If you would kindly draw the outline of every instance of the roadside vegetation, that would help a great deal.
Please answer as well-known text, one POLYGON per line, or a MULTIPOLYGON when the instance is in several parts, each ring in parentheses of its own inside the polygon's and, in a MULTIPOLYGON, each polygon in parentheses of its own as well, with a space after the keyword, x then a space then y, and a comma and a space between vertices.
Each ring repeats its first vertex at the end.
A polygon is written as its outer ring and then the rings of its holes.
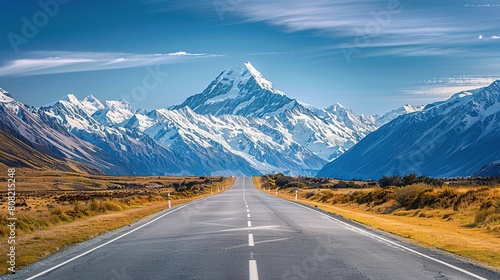
MULTIPOLYGON (((223 191, 231 186, 235 179, 218 177, 116 177, 60 172, 56 171, 44 172, 29 170, 19 170, 16 177, 16 256, 17 269, 64 248, 68 245, 77 243, 89 239, 106 232, 129 224, 142 218, 168 208, 168 195, 170 194, 172 207, 201 197, 223 191)), ((9 235, 9 231, 7 219, 7 196, 6 192, 0 192, 0 237, 4 239, 9 235)), ((1 266, 0 274, 7 273, 7 268, 5 264, 1 266)), ((2 246, 0 254, 7 255, 7 246, 2 246)))
POLYGON ((421 177, 415 175, 384 177, 377 181, 344 181, 332 179, 292 177, 276 174, 253 179, 258 187, 273 194, 278 187, 278 196, 293 200, 297 189, 299 201, 368 225, 386 231, 411 239, 422 245, 438 248, 471 258, 496 268, 500 268, 500 213, 500 181, 498 177, 484 178, 466 178, 440 179, 421 177))

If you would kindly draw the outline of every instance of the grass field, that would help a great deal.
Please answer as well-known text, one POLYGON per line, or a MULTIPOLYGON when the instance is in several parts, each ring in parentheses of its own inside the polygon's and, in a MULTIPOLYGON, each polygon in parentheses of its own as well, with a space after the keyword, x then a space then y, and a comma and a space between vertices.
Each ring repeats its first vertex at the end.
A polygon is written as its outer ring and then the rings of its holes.
MULTIPOLYGON (((479 263, 496 269, 500 269, 500 187, 446 188, 433 188, 421 185, 402 188, 383 189, 379 188, 355 189, 300 189, 298 195, 298 201, 347 218, 377 229, 395 234, 420 245, 432 248, 436 248, 468 258, 479 263)), ((278 191, 278 196, 285 199, 293 200, 295 196, 295 189, 283 189, 278 191)), ((254 177, 254 184, 259 188, 263 185, 259 177, 254 177)), ((272 190, 270 194, 274 195, 276 191, 272 190)))
MULTIPOLYGON (((16 265, 18 269, 64 248, 69 245, 84 241, 109 231, 126 225, 167 208, 168 204, 167 197, 170 193, 172 206, 174 206, 226 190, 234 183, 234 178, 210 177, 115 177, 53 171, 22 170, 16 171, 16 265)), ((0 192, 0 235, 7 246, 1 246, 0 254, 6 256, 8 252, 7 239, 9 232, 7 217, 7 192, 0 192)), ((7 263, 1 262, 0 275, 7 272, 7 263)), ((7 185, 6 180, 0 178, 0 183, 7 185)))

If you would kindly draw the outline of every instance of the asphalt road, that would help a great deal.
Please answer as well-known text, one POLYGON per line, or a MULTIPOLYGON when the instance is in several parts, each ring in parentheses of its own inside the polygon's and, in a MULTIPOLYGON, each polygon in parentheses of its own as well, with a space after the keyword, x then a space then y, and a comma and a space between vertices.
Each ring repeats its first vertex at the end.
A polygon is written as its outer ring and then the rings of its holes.
POLYGON ((68 251, 53 261, 47 261, 19 272, 11 279, 104 279, 108 280, 149 279, 323 279, 500 279, 499 274, 433 251, 425 249, 370 231, 344 220, 292 202, 285 201, 254 189, 251 178, 238 178, 232 189, 221 194, 164 212, 155 219, 110 236, 90 246, 68 251))

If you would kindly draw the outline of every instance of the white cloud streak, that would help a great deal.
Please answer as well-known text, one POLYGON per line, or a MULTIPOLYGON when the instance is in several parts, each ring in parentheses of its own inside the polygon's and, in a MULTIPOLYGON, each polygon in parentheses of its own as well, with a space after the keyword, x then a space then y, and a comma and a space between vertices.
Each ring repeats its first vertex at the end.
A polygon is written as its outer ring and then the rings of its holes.
POLYGON ((458 92, 471 90, 487 86, 500 78, 500 74, 496 76, 469 76, 442 78, 437 78, 429 80, 421 81, 415 83, 411 86, 402 90, 406 93, 412 95, 435 96, 448 97, 458 92))
POLYGON ((141 67, 152 65, 156 65, 176 63, 182 62, 190 59, 216 57, 220 55, 202 53, 198 54, 188 53, 183 51, 179 52, 162 54, 142 54, 120 53, 75 52, 56 51, 45 51, 41 52, 33 52, 27 53, 25 57, 13 60, 4 61, 2 66, 0 66, 0 76, 28 76, 50 74, 89 71, 107 70, 114 69, 141 67))
MULTIPOLYGON (((489 4, 458 6, 442 6, 440 2, 417 4, 403 0, 313 0, 309 1, 297 0, 278 1, 258 0, 251 1, 237 1, 227 13, 238 14, 248 22, 262 22, 283 28, 287 32, 311 31, 319 36, 340 40, 359 49, 373 49, 382 47, 399 48, 403 45, 411 48, 412 52, 406 52, 405 56, 441 55, 446 52, 446 48, 461 46, 468 47, 474 42, 480 32, 497 30, 500 20, 494 12, 483 13, 484 9, 473 10, 465 19, 460 12, 450 13, 451 9, 464 9, 464 7, 495 7, 499 5, 489 4), (428 46, 434 46, 434 50, 429 52, 428 46)), ((333 46, 329 51, 345 49, 333 46)))
POLYGON ((486 8, 493 7, 500 7, 500 4, 467 4, 462 7, 469 8, 486 7, 486 8))

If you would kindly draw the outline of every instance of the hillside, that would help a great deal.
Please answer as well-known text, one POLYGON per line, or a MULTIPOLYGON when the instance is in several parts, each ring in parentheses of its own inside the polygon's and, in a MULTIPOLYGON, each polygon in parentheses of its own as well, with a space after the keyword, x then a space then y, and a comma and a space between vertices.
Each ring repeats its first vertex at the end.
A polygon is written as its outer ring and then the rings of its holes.
POLYGON ((500 79, 487 87, 456 94, 444 102, 427 105, 424 110, 402 115, 370 134, 347 152, 332 162, 326 165, 316 176, 323 177, 371 179, 378 179, 384 176, 413 174, 437 177, 451 177, 470 176, 475 174, 482 168, 500 160, 500 79))

